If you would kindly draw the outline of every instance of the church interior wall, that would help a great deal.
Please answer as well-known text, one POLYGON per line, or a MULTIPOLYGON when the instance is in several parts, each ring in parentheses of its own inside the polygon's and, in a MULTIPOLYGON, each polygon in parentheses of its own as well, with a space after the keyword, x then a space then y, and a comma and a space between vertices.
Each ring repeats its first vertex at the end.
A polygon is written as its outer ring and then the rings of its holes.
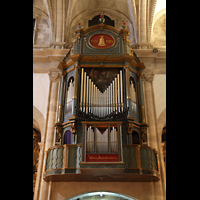
POLYGON ((44 117, 46 120, 47 108, 48 101, 49 89, 49 77, 47 73, 33 73, 33 106, 35 106, 41 113, 44 117))
POLYGON ((48 23, 45 19, 40 19, 38 23, 37 34, 37 38, 36 36, 37 41, 36 42, 35 40, 36 44, 41 45, 48 45, 50 42, 50 29, 48 23))
POLYGON ((162 11, 161 14, 158 14, 158 18, 159 17, 156 21, 153 27, 152 40, 152 42, 153 46, 159 48, 157 47, 163 48, 165 47, 166 49, 166 12, 164 11, 162 11))
POLYGON ((163 111, 165 108, 166 110, 166 74, 155 74, 153 82, 154 96, 155 105, 156 113, 156 117, 158 120, 158 118, 163 111))

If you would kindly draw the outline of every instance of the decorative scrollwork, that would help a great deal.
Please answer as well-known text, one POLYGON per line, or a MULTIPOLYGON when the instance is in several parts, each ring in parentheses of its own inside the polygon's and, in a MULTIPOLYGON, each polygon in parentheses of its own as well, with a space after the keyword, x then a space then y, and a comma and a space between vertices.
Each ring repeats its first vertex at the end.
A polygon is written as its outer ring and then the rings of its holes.
POLYGON ((102 121, 111 120, 118 121, 116 120, 125 121, 127 118, 128 112, 128 108, 123 108, 125 109, 121 112, 117 112, 117 113, 113 111, 113 112, 108 114, 103 117, 98 116, 92 113, 89 113, 83 112, 78 108, 76 108, 76 118, 83 121, 99 120, 102 121))

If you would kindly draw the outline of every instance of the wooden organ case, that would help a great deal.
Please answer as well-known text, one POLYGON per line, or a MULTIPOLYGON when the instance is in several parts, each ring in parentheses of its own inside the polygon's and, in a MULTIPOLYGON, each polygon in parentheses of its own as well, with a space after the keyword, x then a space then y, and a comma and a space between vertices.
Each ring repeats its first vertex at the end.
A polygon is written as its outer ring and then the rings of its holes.
MULTIPOLYGON (((62 77, 60 85, 58 116, 58 120, 56 124, 56 146, 49 149, 47 155, 45 173, 45 180, 50 180, 48 174, 64 174, 73 173, 82 174, 83 181, 97 181, 98 177, 108 178, 114 176, 115 171, 102 169, 118 169, 122 176, 118 180, 125 181, 157 181, 159 170, 156 164, 151 175, 146 178, 131 178, 130 173, 142 174, 143 163, 142 159, 146 159, 146 154, 147 150, 157 164, 157 154, 156 150, 147 146, 147 140, 146 133, 147 125, 145 121, 143 90, 141 77, 141 73, 145 66, 138 58, 131 47, 128 38, 129 32, 124 25, 120 31, 111 26, 102 23, 90 27, 84 30, 80 26, 75 30, 76 36, 73 47, 60 64, 58 68, 62 69, 62 77), (57 156, 57 160, 59 160, 59 155, 62 162, 54 165, 59 167, 51 168, 54 152, 57 156), (132 158, 132 162, 127 160, 132 158), (57 155, 54 150, 57 149, 57 155), (56 169, 56 172, 51 172, 56 169)), ((55 181, 64 181, 69 180, 72 177, 64 178, 54 176, 55 181)))

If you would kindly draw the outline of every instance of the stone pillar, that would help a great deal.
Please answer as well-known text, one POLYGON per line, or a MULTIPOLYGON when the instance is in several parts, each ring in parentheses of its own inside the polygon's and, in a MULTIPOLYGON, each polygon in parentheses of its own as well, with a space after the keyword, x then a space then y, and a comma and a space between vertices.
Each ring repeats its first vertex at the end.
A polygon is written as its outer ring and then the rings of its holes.
POLYGON ((47 151, 49 147, 53 146, 54 137, 55 131, 56 115, 57 107, 58 89, 59 84, 61 77, 60 73, 56 72, 51 72, 49 73, 50 83, 50 89, 51 87, 50 93, 51 91, 50 98, 50 102, 49 111, 48 122, 47 131, 46 140, 45 151, 47 151))
MULTIPOLYGON (((152 84, 154 76, 154 74, 152 73, 144 73, 142 76, 143 82, 144 80, 145 97, 146 103, 147 119, 148 129, 147 128, 148 144, 149 146, 154 148, 158 151, 160 151, 160 147, 158 147, 157 133, 156 126, 156 121, 155 108, 154 101, 152 84)), ((163 195, 162 184, 161 180, 157 182, 154 182, 153 184, 154 186, 155 200, 162 200, 164 199, 163 195)), ((160 157, 158 157, 158 161, 160 165, 161 162, 160 157)))
MULTIPOLYGON (((146 32, 147 32, 146 22, 147 16, 146 17, 147 4, 147 0, 141 0, 140 5, 141 9, 140 7, 140 16, 141 24, 140 22, 141 26, 140 32, 141 36, 141 42, 147 42, 147 36, 146 32)), ((143 46, 142 48, 144 48, 143 46)))
MULTIPOLYGON (((62 42, 62 37, 63 21, 63 0, 57 0, 57 19, 56 30, 57 28, 56 35, 56 42, 62 42)), ((62 46, 56 46, 56 49, 60 48, 62 46)))
POLYGON ((147 118, 148 130, 147 128, 148 145, 158 150, 157 143, 156 129, 155 118, 154 105, 153 96, 152 83, 154 76, 154 74, 152 73, 144 73, 142 76, 142 78, 144 82, 145 97, 146 103, 147 118))
MULTIPOLYGON (((47 121, 47 129, 45 135, 44 144, 45 144, 44 148, 45 148, 43 152, 44 152, 45 156, 44 155, 43 160, 42 175, 46 164, 45 162, 46 156, 45 151, 47 151, 53 144, 55 131, 56 115, 57 108, 58 90, 59 82, 61 78, 61 77, 60 73, 56 72, 49 72, 50 83, 49 98, 49 104, 47 112, 48 112, 47 121)), ((49 183, 44 181, 43 178, 42 178, 40 190, 39 200, 47 200, 48 196, 49 187, 49 183)))
POLYGON ((149 1, 145 0, 139 0, 139 13, 138 20, 139 38, 139 42, 137 44, 139 49, 147 49, 151 48, 151 45, 148 40, 149 24, 149 1))

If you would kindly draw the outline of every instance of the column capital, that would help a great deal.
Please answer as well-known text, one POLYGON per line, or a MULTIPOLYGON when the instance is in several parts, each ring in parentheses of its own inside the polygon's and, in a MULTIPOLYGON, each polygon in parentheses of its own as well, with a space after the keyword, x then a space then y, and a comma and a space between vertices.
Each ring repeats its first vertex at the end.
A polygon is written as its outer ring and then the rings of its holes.
POLYGON ((142 76, 142 80, 145 82, 152 82, 154 78, 154 73, 150 72, 145 72, 147 73, 143 73, 142 76))
POLYGON ((61 76, 60 72, 55 72, 49 71, 48 73, 50 81, 54 81, 57 82, 61 80, 61 76))

